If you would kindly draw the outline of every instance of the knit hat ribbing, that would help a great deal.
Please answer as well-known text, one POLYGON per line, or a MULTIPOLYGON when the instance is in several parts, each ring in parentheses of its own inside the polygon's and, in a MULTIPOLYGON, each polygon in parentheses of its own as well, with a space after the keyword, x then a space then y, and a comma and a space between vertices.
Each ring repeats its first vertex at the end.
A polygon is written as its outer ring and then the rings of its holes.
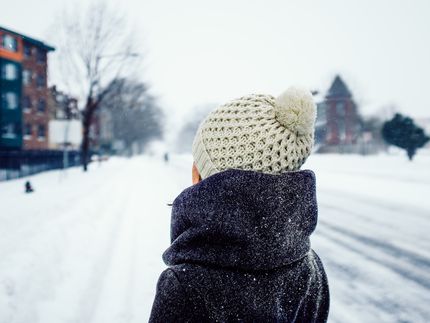
POLYGON ((232 101, 219 107, 210 113, 206 119, 201 123, 194 139, 192 150, 194 161, 202 179, 219 172, 229 169, 237 169, 250 170, 272 174, 278 174, 299 169, 311 152, 314 136, 314 126, 316 115, 316 108, 311 93, 303 89, 291 87, 277 98, 270 95, 250 95, 232 101))

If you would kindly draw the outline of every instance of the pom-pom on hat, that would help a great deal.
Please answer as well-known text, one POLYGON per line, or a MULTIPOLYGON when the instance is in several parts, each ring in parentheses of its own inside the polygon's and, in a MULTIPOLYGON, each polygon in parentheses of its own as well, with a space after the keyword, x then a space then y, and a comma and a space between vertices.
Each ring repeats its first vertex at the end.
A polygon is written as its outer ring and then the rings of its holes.
POLYGON ((200 125, 194 140, 192 150, 194 161, 202 179, 219 172, 229 169, 241 169, 273 174, 280 174, 284 172, 298 170, 310 154, 312 149, 314 138, 314 126, 316 115, 316 108, 312 95, 308 90, 297 87, 290 87, 286 91, 276 98, 270 95, 255 94, 236 99, 213 110, 200 125))

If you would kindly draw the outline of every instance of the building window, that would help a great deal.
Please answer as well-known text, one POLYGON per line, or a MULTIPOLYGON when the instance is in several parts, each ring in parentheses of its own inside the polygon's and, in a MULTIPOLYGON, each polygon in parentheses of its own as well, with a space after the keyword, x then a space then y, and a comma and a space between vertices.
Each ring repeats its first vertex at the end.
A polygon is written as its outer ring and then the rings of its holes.
POLYGON ((4 36, 3 34, 2 47, 10 51, 17 52, 17 42, 16 38, 10 35, 5 34, 4 36))
POLYGON ((18 77, 18 69, 16 65, 11 63, 7 63, 2 66, 2 78, 6 80, 16 80, 18 77))
POLYGON ((25 44, 24 47, 24 56, 27 58, 31 57, 32 51, 31 45, 30 47, 28 44, 25 44))
POLYGON ((346 131, 345 120, 343 119, 339 119, 337 120, 338 130, 338 135, 339 139, 341 142, 342 143, 345 141, 346 137, 346 131))
POLYGON ((45 87, 45 79, 43 75, 38 75, 37 77, 37 81, 36 81, 38 89, 39 88, 45 87))
POLYGON ((37 111, 39 112, 43 112, 41 113, 45 112, 46 106, 46 101, 43 99, 39 99, 37 107, 37 111))
POLYGON ((317 105, 317 117, 316 119, 317 123, 321 124, 325 124, 327 121, 327 115, 326 110, 327 108, 325 104, 324 103, 320 103, 318 104, 317 105))
POLYGON ((44 50, 40 49, 38 49, 37 54, 37 62, 40 63, 45 63, 46 59, 46 52, 44 50))
POLYGON ((31 110, 32 106, 31 99, 28 95, 26 96, 24 96, 23 101, 23 108, 26 112, 27 111, 31 110))
POLYGON ((344 102, 340 102, 336 103, 336 112, 338 119, 339 117, 341 118, 345 118, 346 115, 345 106, 344 102))
POLYGON ((56 97, 56 101, 60 103, 64 102, 64 95, 60 94, 57 94, 56 97))
POLYGON ((45 137, 45 126, 43 125, 38 125, 38 130, 37 128, 38 132, 37 130, 38 139, 44 139, 45 137))
POLYGON ((65 117, 65 110, 64 112, 63 107, 57 106, 56 113, 56 118, 59 119, 65 119, 66 115, 65 117))
POLYGON ((31 84, 32 78, 32 71, 30 70, 25 69, 24 71, 23 69, 23 83, 24 85, 28 85, 31 84))
POLYGON ((24 137, 29 138, 32 136, 32 125, 28 123, 26 125, 25 123, 24 133, 24 137))
POLYGON ((7 92, 2 94, 2 106, 7 109, 14 109, 18 108, 18 97, 16 93, 12 92, 7 92))
POLYGON ((341 143, 345 143, 344 142, 346 138, 346 118, 345 103, 343 102, 337 102, 336 105, 337 124, 338 130, 338 137, 341 143))
POLYGON ((17 137, 17 132, 18 128, 16 124, 12 123, 7 123, 9 124, 3 124, 1 127, 1 136, 2 138, 13 139, 17 137))

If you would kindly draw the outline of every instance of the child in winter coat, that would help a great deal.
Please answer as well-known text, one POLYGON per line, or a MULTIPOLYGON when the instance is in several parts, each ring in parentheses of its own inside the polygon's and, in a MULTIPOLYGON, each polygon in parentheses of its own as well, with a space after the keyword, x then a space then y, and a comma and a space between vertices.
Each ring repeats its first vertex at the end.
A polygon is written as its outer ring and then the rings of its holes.
POLYGON ((312 151, 316 110, 311 93, 298 88, 290 88, 277 98, 267 95, 251 95, 235 100, 216 109, 201 123, 193 143, 193 185, 182 192, 173 203, 171 226, 171 246, 164 252, 163 259, 169 267, 160 276, 150 319, 151 323, 191 322, 326 322, 329 308, 329 295, 327 279, 321 261, 311 248, 309 238, 317 223, 317 208, 314 173, 309 170, 298 170, 312 151))

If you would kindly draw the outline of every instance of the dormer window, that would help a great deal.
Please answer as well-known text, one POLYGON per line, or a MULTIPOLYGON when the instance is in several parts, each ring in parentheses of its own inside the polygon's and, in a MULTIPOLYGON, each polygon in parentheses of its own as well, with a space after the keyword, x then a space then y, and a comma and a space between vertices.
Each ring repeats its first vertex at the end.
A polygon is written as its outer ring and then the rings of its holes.
POLYGON ((343 102, 337 102, 336 105, 336 113, 338 118, 345 118, 346 114, 345 107, 345 103, 343 102))
POLYGON ((7 34, 3 35, 2 43, 2 47, 10 51, 17 52, 17 39, 10 35, 7 34))

